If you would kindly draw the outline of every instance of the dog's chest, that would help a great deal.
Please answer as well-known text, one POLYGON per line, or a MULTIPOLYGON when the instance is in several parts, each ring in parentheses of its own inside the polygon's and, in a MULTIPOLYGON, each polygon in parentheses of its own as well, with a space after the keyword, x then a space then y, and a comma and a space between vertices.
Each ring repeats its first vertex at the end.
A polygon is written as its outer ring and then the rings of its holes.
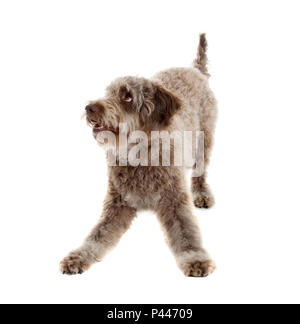
POLYGON ((122 197, 127 203, 130 206, 138 209, 153 208, 159 203, 163 189, 168 181, 168 174, 165 169, 158 167, 114 167, 110 175, 114 185, 115 189, 119 191, 122 197))

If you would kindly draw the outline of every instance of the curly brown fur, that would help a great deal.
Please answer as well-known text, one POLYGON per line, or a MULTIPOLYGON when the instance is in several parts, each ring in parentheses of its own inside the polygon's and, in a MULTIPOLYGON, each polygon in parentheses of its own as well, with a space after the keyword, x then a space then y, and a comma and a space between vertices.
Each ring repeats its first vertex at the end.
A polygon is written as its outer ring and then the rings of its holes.
MULTIPOLYGON (((167 166, 160 165, 156 166, 109 166, 109 186, 100 220, 80 248, 70 253, 61 263, 61 271, 66 274, 77 274, 87 270, 94 263, 102 260, 105 255, 119 240, 123 234, 129 227, 138 210, 149 209, 155 211, 165 232, 168 243, 174 254, 180 269, 188 276, 203 277, 213 272, 215 267, 209 256, 202 246, 201 236, 196 219, 193 214, 192 199, 186 183, 185 168, 173 165, 167 166)), ((205 36, 201 34, 197 57, 192 68, 174 68, 159 73, 150 80, 136 77, 126 77, 115 80, 107 89, 105 98, 93 101, 86 107, 87 121, 93 128, 94 138, 105 129, 114 133, 117 138, 117 146, 121 148, 120 135, 123 130, 119 129, 119 123, 126 123, 128 131, 142 130, 149 135, 152 130, 168 130, 169 132, 204 131, 205 170, 208 164, 213 141, 213 136, 217 112, 217 106, 215 98, 208 85, 207 60, 206 51, 207 45, 205 36)), ((192 179, 192 191, 194 203, 197 207, 209 208, 213 203, 213 198, 206 181, 206 172, 200 177, 192 179)))

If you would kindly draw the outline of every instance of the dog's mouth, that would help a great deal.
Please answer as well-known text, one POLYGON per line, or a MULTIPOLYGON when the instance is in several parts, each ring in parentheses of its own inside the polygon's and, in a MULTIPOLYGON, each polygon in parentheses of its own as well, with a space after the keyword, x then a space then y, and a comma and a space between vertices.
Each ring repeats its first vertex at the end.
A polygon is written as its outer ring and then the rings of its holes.
POLYGON ((104 132, 111 132, 115 135, 118 135, 119 133, 119 127, 113 127, 112 125, 108 125, 98 121, 88 118, 87 117, 87 122, 90 127, 92 127, 93 131, 93 134, 95 138, 101 133, 104 132))
POLYGON ((111 132, 115 134, 116 136, 119 132, 119 129, 117 128, 115 128, 111 126, 95 124, 93 127, 93 134, 96 135, 97 135, 102 132, 111 132))

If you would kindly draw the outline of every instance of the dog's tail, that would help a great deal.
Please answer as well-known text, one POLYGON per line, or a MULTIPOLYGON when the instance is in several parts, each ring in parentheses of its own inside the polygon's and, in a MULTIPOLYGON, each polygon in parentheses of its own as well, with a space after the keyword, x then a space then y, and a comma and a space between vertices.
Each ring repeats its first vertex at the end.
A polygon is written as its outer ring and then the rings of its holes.
POLYGON ((207 50, 207 44, 206 35, 204 34, 200 34, 200 39, 197 52, 197 56, 193 63, 194 67, 200 70, 201 72, 209 77, 210 75, 208 72, 207 65, 208 61, 206 52, 207 50))

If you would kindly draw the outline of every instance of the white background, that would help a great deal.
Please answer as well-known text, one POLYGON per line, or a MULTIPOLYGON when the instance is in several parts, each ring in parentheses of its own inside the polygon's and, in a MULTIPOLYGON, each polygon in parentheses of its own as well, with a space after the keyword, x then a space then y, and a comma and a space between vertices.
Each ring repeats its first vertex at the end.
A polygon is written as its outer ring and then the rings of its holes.
POLYGON ((299 1, 174 1, 113 1, 26 1, 2 0, 0 6, 0 110, 1 172, 0 237, 0 302, 5 303, 291 303, 300 302, 299 256, 300 236, 299 162, 300 109, 299 100, 299 1), (160 70, 175 66, 189 66, 195 57, 199 32, 206 32, 209 43, 211 85, 219 101, 219 116, 215 145, 208 179, 216 198, 216 206, 209 211, 196 209, 206 247, 217 263, 218 270, 208 279, 185 278, 178 269, 171 253, 166 245, 156 217, 150 212, 141 213, 117 248, 102 262, 82 276, 66 277, 58 272, 59 261, 72 249, 78 247, 100 215, 107 182, 104 154, 96 144, 81 116, 88 100, 100 97, 106 85, 116 77, 129 74, 149 77, 160 70))

